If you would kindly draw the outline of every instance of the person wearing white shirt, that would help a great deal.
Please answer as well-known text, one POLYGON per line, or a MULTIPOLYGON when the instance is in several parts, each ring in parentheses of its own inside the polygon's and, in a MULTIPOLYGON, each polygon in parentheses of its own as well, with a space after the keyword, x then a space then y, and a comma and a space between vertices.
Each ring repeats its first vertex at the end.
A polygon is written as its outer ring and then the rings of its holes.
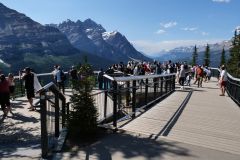
POLYGON ((221 92, 220 96, 225 96, 226 87, 227 81, 227 73, 224 66, 221 67, 222 71, 221 72, 219 81, 221 92))

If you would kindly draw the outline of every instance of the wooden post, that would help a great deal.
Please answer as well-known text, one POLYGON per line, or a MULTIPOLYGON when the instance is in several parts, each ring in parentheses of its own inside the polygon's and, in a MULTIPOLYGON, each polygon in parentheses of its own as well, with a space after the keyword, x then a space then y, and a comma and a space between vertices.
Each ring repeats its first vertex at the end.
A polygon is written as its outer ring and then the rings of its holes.
POLYGON ((160 91, 162 97, 163 94, 163 77, 161 77, 160 80, 161 81, 160 84, 160 91))
POLYGON ((145 88, 145 104, 149 103, 148 102, 148 79, 146 79, 145 88))
POLYGON ((104 118, 106 118, 107 112, 107 96, 108 92, 105 88, 104 95, 104 118))
POLYGON ((132 111, 133 113, 132 118, 135 118, 136 104, 136 79, 135 81, 134 79, 133 84, 132 91, 133 89, 132 94, 133 94, 132 99, 132 111))
POLYGON ((129 90, 130 86, 130 82, 128 81, 126 82, 127 86, 126 97, 126 106, 129 106, 130 102, 130 88, 129 90))
POLYGON ((59 135, 59 97, 58 93, 56 94, 55 95, 55 137, 58 137, 59 135))
POLYGON ((48 141, 47 126, 46 107, 47 107, 46 102, 46 96, 45 92, 42 94, 40 94, 40 107, 41 105, 40 109, 41 125, 41 146, 42 158, 47 158, 48 154, 48 141))
POLYGON ((117 128, 117 82, 115 81, 113 81, 113 126, 117 128))
POLYGON ((155 78, 153 79, 154 87, 154 101, 156 99, 156 95, 157 85, 157 78, 155 78))
POLYGON ((66 101, 64 97, 62 100, 62 126, 65 127, 66 121, 66 111, 65 106, 66 108, 66 101))

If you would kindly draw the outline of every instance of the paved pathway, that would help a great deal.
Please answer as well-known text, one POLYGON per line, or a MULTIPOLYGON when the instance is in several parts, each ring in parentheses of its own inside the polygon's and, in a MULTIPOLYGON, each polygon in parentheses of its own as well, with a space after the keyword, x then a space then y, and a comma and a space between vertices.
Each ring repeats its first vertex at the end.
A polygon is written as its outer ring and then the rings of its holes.
MULTIPOLYGON (((4 121, 1 120, 0 125, 0 159, 27 159, 39 159, 40 155, 40 116, 39 112, 32 111, 28 111, 27 102, 26 98, 17 98, 13 103, 12 101, 13 107, 13 111, 14 115, 8 114, 8 117, 4 119, 4 121)), ((0 119, 2 119, 2 110, 0 113, 0 119)))

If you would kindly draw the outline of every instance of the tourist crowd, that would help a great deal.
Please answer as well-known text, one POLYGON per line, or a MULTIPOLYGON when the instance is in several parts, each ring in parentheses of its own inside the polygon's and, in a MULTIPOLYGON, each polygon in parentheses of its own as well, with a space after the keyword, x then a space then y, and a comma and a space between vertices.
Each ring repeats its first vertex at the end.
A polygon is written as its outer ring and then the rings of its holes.
MULTIPOLYGON (((203 82, 208 82, 212 76, 211 69, 206 66, 197 65, 195 66, 190 66, 185 62, 181 62, 173 63, 170 59, 168 62, 162 63, 156 61, 152 62, 148 62, 130 61, 126 64, 122 62, 115 64, 110 67, 105 71, 102 68, 98 73, 97 78, 99 86, 99 89, 103 89, 104 74, 112 75, 115 73, 120 73, 124 75, 132 76, 156 74, 176 74, 176 80, 183 90, 185 85, 189 86, 192 84, 197 84, 197 87, 203 87, 203 82), (193 78, 194 82, 190 83, 193 78)), ((13 74, 9 73, 7 77, 3 74, 0 73, 0 99, 1 109, 3 110, 4 116, 7 116, 8 112, 12 112, 10 101, 10 97, 14 98, 15 84, 15 80, 13 74)), ((26 83, 24 83, 26 94, 29 104, 29 111, 35 111, 35 108, 33 104, 33 99, 35 96, 36 92, 40 90, 41 86, 39 82, 35 73, 27 66, 24 70, 19 72, 19 79, 21 79, 26 83)), ((59 65, 55 65, 52 73, 54 82, 59 88, 64 95, 65 92, 64 85, 66 78, 66 74, 63 70, 59 65)), ((81 76, 74 65, 68 72, 72 86, 73 90, 76 85, 78 81, 81 81, 81 76)), ((225 90, 227 79, 227 73, 224 66, 221 66, 221 72, 219 78, 219 83, 221 90, 221 96, 225 96, 225 90)))

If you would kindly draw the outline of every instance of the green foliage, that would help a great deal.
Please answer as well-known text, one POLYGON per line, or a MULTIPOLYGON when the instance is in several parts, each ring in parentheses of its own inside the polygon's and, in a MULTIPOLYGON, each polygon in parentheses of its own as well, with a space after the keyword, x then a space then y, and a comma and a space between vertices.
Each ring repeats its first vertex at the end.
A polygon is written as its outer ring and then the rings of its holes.
POLYGON ((205 66, 209 66, 210 64, 210 49, 209 44, 207 44, 204 56, 204 64, 205 66))
POLYGON ((222 50, 221 57, 220 66, 223 65, 227 64, 226 63, 226 59, 224 46, 222 50))
POLYGON ((232 45, 230 49, 230 57, 227 63, 227 71, 232 75, 236 77, 240 77, 240 33, 236 30, 234 34, 234 37, 232 39, 232 45))
POLYGON ((195 44, 193 55, 192 53, 192 65, 195 66, 197 61, 198 53, 197 52, 197 48, 195 44))
POLYGON ((95 134, 97 129, 97 119, 98 115, 94 100, 91 95, 92 89, 94 84, 93 80, 94 78, 92 70, 90 65, 88 64, 83 64, 79 69, 78 71, 81 76, 81 80, 77 83, 77 87, 76 88, 77 92, 72 95, 74 96, 71 96, 71 101, 73 109, 70 113, 70 116, 68 126, 70 135, 75 136, 90 136, 95 134))

